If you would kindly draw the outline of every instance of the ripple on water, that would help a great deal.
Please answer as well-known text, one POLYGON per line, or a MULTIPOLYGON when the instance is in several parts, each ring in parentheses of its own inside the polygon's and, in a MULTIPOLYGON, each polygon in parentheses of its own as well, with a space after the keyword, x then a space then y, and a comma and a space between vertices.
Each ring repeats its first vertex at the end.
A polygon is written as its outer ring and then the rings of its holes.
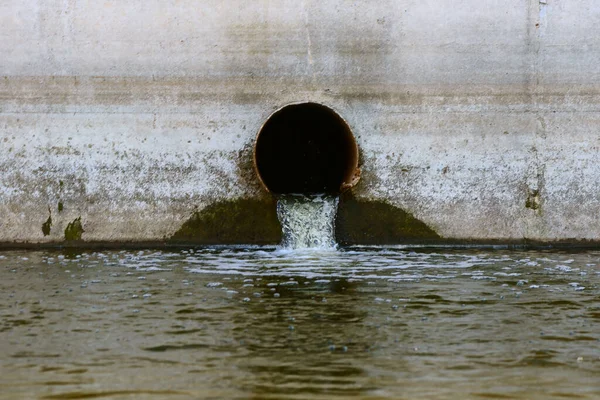
POLYGON ((0 398, 170 397, 195 398, 434 398, 477 397, 543 399, 558 393, 592 399, 600 397, 597 379, 600 368, 600 278, 597 252, 569 253, 467 249, 348 248, 335 251, 288 250, 271 247, 187 249, 183 251, 108 251, 73 254, 50 252, 5 252, 0 259, 0 398))

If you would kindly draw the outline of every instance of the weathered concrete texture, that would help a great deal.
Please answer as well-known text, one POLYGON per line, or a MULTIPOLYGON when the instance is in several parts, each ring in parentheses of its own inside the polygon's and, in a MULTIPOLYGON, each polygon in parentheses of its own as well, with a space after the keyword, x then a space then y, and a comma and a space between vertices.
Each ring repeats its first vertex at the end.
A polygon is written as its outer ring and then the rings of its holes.
POLYGON ((385 203, 409 213, 446 239, 535 240, 600 239, 600 74, 600 5, 594 0, 567 1, 549 0, 425 0, 354 2, 337 0, 200 2, 188 0, 71 1, 9 0, 0 3, 0 242, 63 242, 68 224, 80 218, 83 241, 157 241, 169 238, 197 211, 217 202, 260 198, 264 195, 251 166, 251 149, 256 133, 273 110, 291 102, 312 101, 332 107, 350 124, 362 153, 362 179, 354 191, 357 200, 385 203))

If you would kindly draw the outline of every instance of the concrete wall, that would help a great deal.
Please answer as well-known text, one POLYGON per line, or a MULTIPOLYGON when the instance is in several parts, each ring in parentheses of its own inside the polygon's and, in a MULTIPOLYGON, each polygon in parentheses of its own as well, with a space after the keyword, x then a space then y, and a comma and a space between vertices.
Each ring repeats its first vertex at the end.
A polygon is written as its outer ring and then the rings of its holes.
POLYGON ((568 240, 600 237, 600 5, 596 0, 389 0, 367 1, 331 0, 203 0, 5 0, 0 3, 0 243, 62 241, 67 224, 80 216, 86 241, 160 240, 171 235, 196 211, 218 200, 261 196, 261 189, 248 163, 255 134, 273 110, 293 101, 315 101, 332 107, 349 122, 362 152, 362 181, 353 191, 358 198, 387 201, 417 217, 444 238, 568 240), (44 236, 41 227, 52 216, 51 234, 44 236))

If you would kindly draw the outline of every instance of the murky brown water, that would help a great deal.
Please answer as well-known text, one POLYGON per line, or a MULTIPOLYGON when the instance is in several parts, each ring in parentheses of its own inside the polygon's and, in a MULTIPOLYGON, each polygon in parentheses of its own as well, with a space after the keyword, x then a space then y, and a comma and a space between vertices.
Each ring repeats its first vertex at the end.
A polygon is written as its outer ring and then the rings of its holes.
POLYGON ((96 398, 131 399, 278 399, 387 398, 402 399, 491 398, 495 399, 600 398, 600 252, 575 253, 444 250, 358 249, 319 253, 279 251, 268 249, 221 249, 175 252, 92 252, 68 255, 58 252, 0 252, 0 399, 73 399, 96 398))

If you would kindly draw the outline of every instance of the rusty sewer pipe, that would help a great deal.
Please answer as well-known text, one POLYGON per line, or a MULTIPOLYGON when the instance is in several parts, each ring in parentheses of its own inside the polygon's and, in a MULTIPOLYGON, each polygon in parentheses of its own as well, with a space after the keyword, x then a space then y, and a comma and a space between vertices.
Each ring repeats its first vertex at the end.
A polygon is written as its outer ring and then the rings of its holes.
POLYGON ((337 195, 355 185, 360 178, 358 147, 348 123, 334 110, 321 104, 310 102, 288 104, 270 115, 258 132, 254 147, 254 165, 258 178, 266 190, 274 194, 318 194, 322 193, 337 195))

